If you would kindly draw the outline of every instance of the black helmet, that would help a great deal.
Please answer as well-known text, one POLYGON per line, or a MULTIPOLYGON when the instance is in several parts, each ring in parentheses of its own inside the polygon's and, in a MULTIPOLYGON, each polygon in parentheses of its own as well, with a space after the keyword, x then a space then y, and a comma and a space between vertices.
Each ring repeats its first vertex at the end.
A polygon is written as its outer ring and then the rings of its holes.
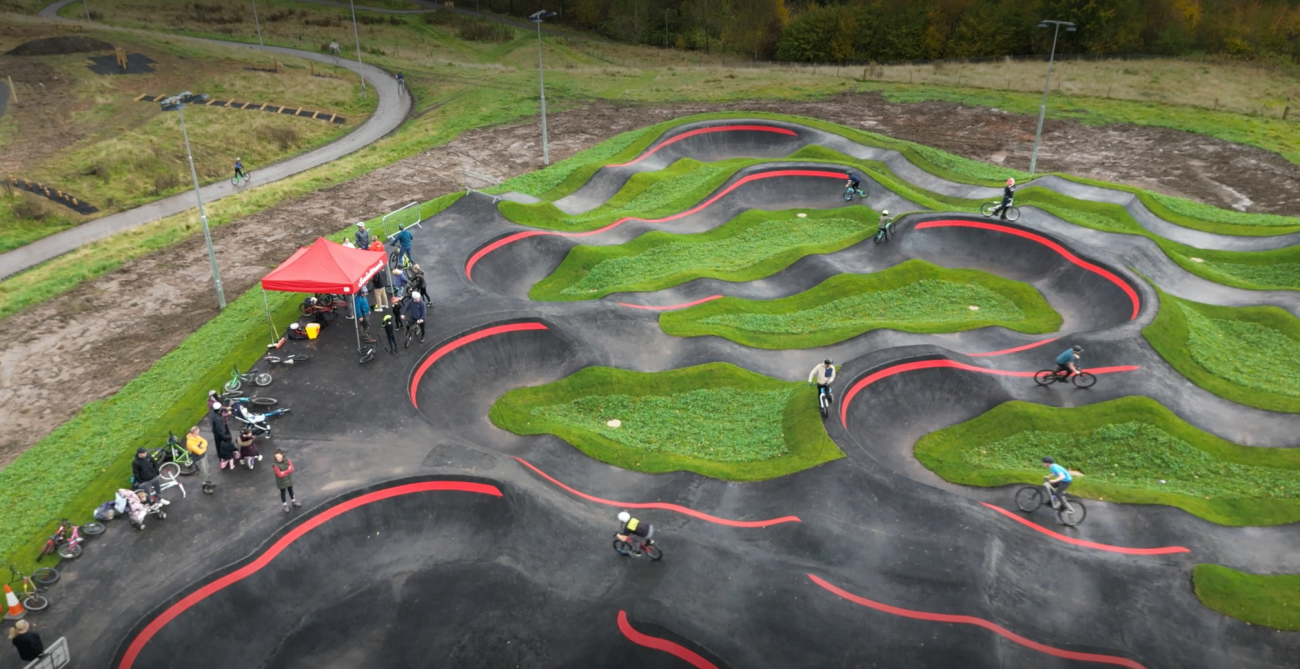
POLYGON ((1084 349, 1079 345, 1074 345, 1072 349, 1076 352, 1080 352, 1084 349))
POLYGON ((829 358, 828 358, 824 360, 824 364, 828 365, 832 364, 832 360, 829 358))
POLYGON ((1048 456, 1046 456, 1042 458, 1042 462, 1048 464, 1052 464, 1055 462, 1053 457, 1048 456))

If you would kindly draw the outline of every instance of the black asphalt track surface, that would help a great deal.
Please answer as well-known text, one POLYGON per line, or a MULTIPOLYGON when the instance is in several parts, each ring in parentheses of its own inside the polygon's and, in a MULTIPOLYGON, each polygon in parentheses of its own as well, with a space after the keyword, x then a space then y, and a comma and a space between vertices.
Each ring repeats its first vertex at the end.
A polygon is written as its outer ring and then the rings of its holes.
MULTIPOLYGON (((1015 399, 1072 407, 1135 394, 1154 396, 1189 423, 1242 444, 1294 447, 1297 417, 1238 406, 1195 387, 1162 361, 1139 334, 1159 309, 1154 291, 1137 272, 1177 295, 1217 304, 1276 304, 1297 314, 1294 294, 1248 293, 1192 278, 1145 239, 1085 230, 1028 207, 1018 224, 939 213, 906 216, 894 240, 803 259, 771 277, 741 284, 703 279, 649 294, 621 294, 586 303, 531 303, 525 293, 578 243, 614 245, 651 229, 690 233, 713 229, 746 210, 842 207, 843 179, 790 173, 834 168, 781 161, 808 142, 879 160, 931 190, 993 199, 995 191, 941 181, 899 156, 789 123, 729 120, 674 128, 631 165, 603 168, 564 205, 589 211, 637 171, 662 168, 678 158, 767 157, 774 162, 740 172, 693 213, 663 222, 632 221, 580 239, 546 233, 503 243, 525 229, 502 218, 490 197, 469 195, 422 227, 413 250, 428 275, 433 307, 427 341, 358 367, 350 322, 338 320, 315 341, 290 343, 313 357, 304 366, 278 370, 268 393, 293 408, 262 448, 268 459, 254 471, 216 472, 217 494, 173 495, 172 515, 138 533, 117 521, 67 572, 38 628, 69 637, 83 667, 1085 667, 1295 667, 1300 637, 1228 619, 1200 605, 1191 588, 1192 565, 1207 561, 1264 573, 1300 572, 1300 534, 1295 527, 1219 527, 1173 508, 1088 502, 1089 518, 1075 530, 1013 511, 1012 488, 974 489, 945 483, 919 465, 910 452, 917 438, 1015 399), (552 382, 593 364, 656 372, 719 360, 794 381, 828 355, 843 365, 828 431, 848 457, 776 480, 736 485, 687 473, 644 475, 600 464, 553 436, 518 437, 491 426, 487 409, 510 388, 552 382), (1064 317, 1062 332, 1034 337, 996 327, 939 336, 877 331, 820 350, 758 351, 715 337, 673 338, 659 330, 656 309, 721 295, 772 298, 795 294, 837 273, 878 271, 912 258, 988 271, 1033 284, 1064 317), (1085 346, 1084 366, 1104 372, 1093 389, 1040 388, 1026 377, 1074 342, 1085 346), (617 512, 630 507, 655 526, 664 561, 621 558, 610 549, 617 512), (268 465, 276 446, 293 458, 302 509, 283 514, 268 465), (788 130, 713 130, 666 142, 694 130, 748 124, 788 130)), ((919 210, 871 183, 868 206, 919 210)), ((1127 195, 1090 187, 1083 195, 1122 199, 1131 212, 1142 206, 1127 195)), ((1224 249, 1238 240, 1210 235, 1224 249)), ((1282 239, 1243 241, 1264 248, 1282 239)), ((1075 187, 1046 177, 1046 187, 1075 187)))

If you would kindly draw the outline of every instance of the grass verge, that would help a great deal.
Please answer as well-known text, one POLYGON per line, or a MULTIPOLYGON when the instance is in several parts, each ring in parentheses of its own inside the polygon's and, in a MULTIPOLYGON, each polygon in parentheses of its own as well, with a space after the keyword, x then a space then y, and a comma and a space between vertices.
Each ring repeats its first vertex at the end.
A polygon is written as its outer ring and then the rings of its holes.
POLYGON ((1070 489, 1077 496, 1114 502, 1174 506, 1217 524, 1236 526, 1269 526, 1300 522, 1300 449, 1244 447, 1194 428, 1150 397, 1127 397, 1082 407, 1058 408, 1016 401, 1007 402, 974 419, 925 436, 914 446, 917 460, 946 480, 959 484, 988 487, 1019 483, 1040 484, 1044 471, 1039 461, 1044 454, 1083 474, 1070 489))
POLYGON ((1224 615, 1253 624, 1291 631, 1300 631, 1300 575, 1259 575, 1235 570, 1221 565, 1204 563, 1196 565, 1193 572, 1193 585, 1197 596, 1204 605, 1224 615))
POLYGON ((530 299, 545 301, 564 301, 596 299, 615 292, 642 292, 659 290, 699 278, 713 278, 726 281, 750 281, 775 273, 807 255, 838 251, 865 239, 875 232, 879 215, 866 207, 855 206, 841 209, 807 212, 807 218, 799 218, 794 211, 772 212, 751 209, 724 225, 705 233, 684 235, 652 231, 621 245, 607 247, 579 246, 572 249, 558 268, 530 290, 530 299))
POLYGON ((520 435, 554 434, 595 459, 630 470, 652 473, 686 470, 719 479, 745 481, 772 479, 844 457, 826 433, 817 408, 815 395, 800 383, 780 381, 721 362, 659 373, 647 373, 593 366, 552 384, 511 390, 495 403, 488 414, 496 426, 520 435), (606 425, 613 418, 623 422, 617 429, 606 425))
POLYGON ((943 268, 918 260, 910 260, 887 270, 869 275, 844 274, 831 277, 814 288, 786 298, 770 300, 752 300, 727 297, 690 308, 661 314, 659 320, 662 329, 670 335, 686 337, 716 335, 750 347, 769 349, 814 348, 834 344, 879 328, 921 333, 954 332, 999 325, 1019 332, 1038 334, 1056 331, 1063 321, 1034 287, 976 270, 943 268))
POLYGON ((1293 353, 1300 345, 1300 321, 1283 309, 1269 306, 1247 307, 1227 307, 1205 304, 1175 297, 1157 289, 1161 305, 1156 317, 1143 331, 1143 335, 1155 350, 1173 367, 1198 386, 1230 401, 1271 411, 1300 412, 1300 361, 1293 353))

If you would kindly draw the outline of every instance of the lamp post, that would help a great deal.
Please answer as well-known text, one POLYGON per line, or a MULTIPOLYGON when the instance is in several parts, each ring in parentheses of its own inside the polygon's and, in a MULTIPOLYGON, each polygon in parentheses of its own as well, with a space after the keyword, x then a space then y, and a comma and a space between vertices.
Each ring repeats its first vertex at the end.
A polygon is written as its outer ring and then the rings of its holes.
POLYGON ((537 25, 539 64, 539 82, 541 109, 541 120, 544 160, 544 165, 549 165, 549 153, 546 114, 546 105, 542 59, 542 45, 540 28, 543 21, 556 16, 555 12, 540 10, 528 18, 537 25))
POLYGON ((91 20, 88 8, 87 0, 83 0, 83 8, 85 12, 86 16, 86 20, 89 22, 91 20))
MULTIPOLYGON (((358 31, 357 26, 355 12, 355 0, 350 0, 351 12, 354 31, 354 39, 356 43, 356 51, 359 64, 363 64, 362 62, 358 31)), ((361 83, 363 91, 363 98, 367 96, 366 91, 366 87, 363 74, 361 75, 361 83)))
POLYGON ((256 0, 252 0, 252 4, 255 20, 255 24, 259 40, 259 46, 264 49, 265 48, 260 29, 260 19, 259 21, 256 5, 256 0))
POLYGON ((207 250, 209 256, 219 309, 224 309, 226 305, 223 286, 213 246, 209 227, 201 195, 200 186, 191 151, 184 119, 182 101, 187 94, 182 94, 160 101, 163 109, 174 108, 178 113, 189 165, 193 182, 207 250))
POLYGON ((1060 29, 1064 26, 1068 32, 1076 32, 1076 26, 1073 22, 1054 20, 1042 20, 1037 27, 1044 28, 1054 26, 1054 35, 1043 97, 1040 106, 1040 111, 1035 138, 1034 146, 1031 158, 1030 175, 1035 174, 1037 157, 1041 140, 1041 136, 1044 120, 1046 103, 1050 86, 1050 76, 1052 65, 1054 61, 1054 53, 1060 29))

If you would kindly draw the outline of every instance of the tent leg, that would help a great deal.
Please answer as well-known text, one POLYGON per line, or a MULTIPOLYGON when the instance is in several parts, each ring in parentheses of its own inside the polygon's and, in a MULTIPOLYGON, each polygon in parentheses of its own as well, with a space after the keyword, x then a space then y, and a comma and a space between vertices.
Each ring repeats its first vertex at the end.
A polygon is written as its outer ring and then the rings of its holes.
POLYGON ((264 311, 272 334, 271 345, 273 345, 279 340, 279 336, 274 325, 273 320, 269 312, 269 306, 265 289, 262 289, 264 304, 264 311))
POLYGON ((352 308, 354 324, 354 329, 356 333, 357 348, 357 352, 361 354, 362 349, 359 331, 359 319, 356 308, 356 295, 352 294, 352 308))

